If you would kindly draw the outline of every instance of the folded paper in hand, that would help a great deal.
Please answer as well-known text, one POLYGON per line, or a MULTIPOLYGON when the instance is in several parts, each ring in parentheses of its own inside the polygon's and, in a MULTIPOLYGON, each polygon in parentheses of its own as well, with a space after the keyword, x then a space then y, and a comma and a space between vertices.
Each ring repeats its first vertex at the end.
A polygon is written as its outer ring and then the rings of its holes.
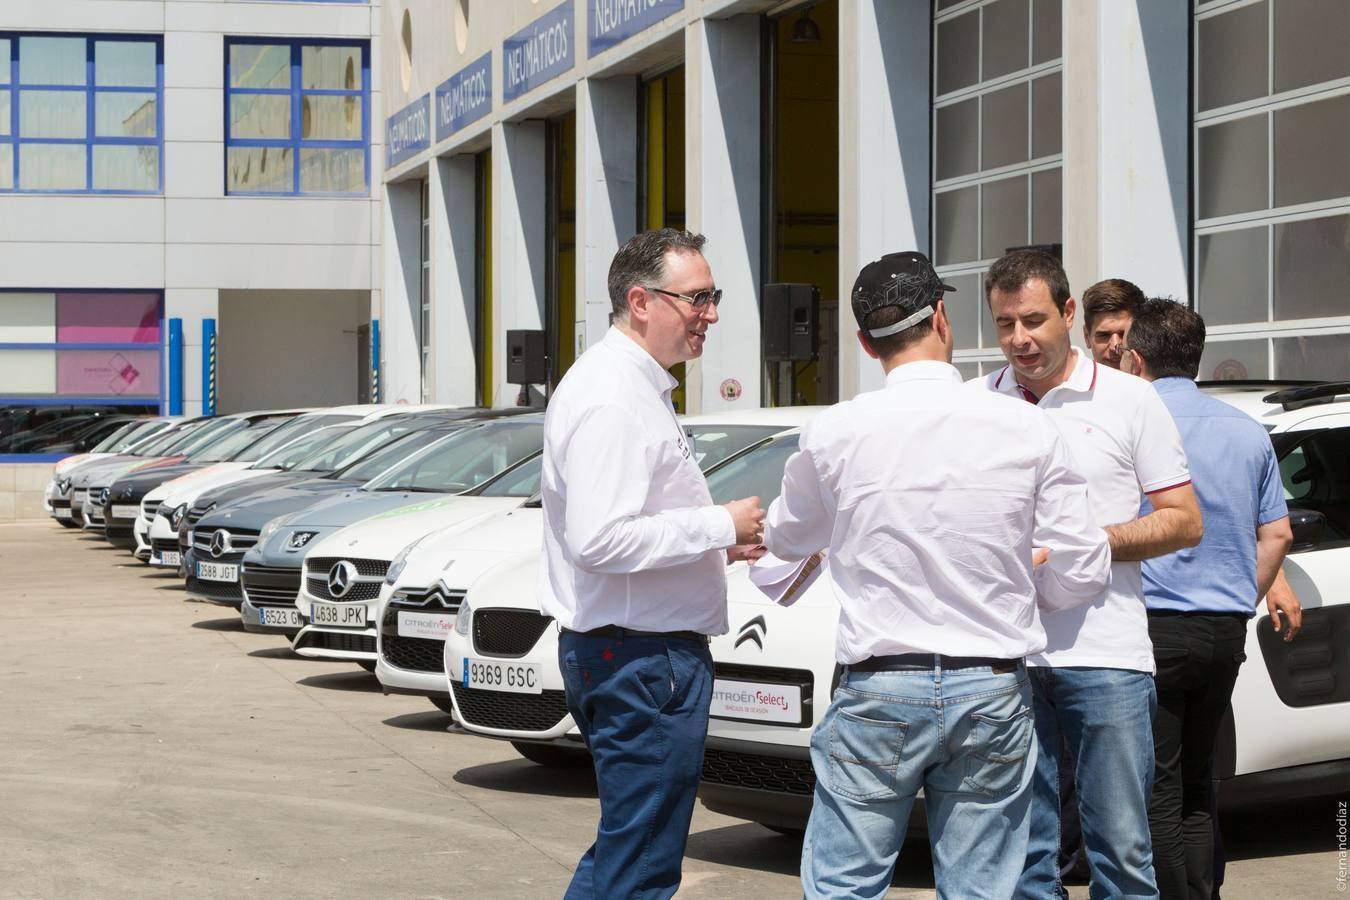
POLYGON ((782 606, 789 606, 796 602, 826 567, 825 562, 828 551, 822 550, 805 559, 798 561, 785 561, 768 552, 750 566, 749 576, 752 583, 769 599, 782 606))

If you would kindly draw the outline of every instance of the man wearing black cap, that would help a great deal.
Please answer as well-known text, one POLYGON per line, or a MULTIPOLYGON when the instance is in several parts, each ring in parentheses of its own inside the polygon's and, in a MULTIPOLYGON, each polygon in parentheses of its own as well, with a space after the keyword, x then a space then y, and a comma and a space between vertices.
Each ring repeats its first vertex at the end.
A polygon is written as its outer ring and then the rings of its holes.
POLYGON ((765 525, 765 544, 776 556, 793 561, 830 548, 829 579, 842 607, 835 654, 844 667, 836 695, 811 740, 817 784, 803 852, 802 877, 806 897, 879 897, 886 894, 916 794, 924 790, 938 895, 967 898, 1011 896, 1027 846, 1029 786, 1035 761, 1030 694, 1023 659, 1046 646, 1035 607, 1064 608, 1085 602, 1104 589, 1110 566, 1105 533, 1090 521, 1085 481, 1073 471, 1063 440, 1046 415, 1029 404, 966 387, 950 360, 954 341, 943 297, 949 291, 921 253, 897 253, 865 266, 854 285, 852 301, 861 347, 884 366, 886 386, 826 410, 805 426, 765 525))

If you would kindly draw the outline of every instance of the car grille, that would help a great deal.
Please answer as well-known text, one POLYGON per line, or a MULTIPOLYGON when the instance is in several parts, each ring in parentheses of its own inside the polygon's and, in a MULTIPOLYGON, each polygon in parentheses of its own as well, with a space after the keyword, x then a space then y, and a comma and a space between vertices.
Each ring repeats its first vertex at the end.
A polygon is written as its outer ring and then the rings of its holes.
POLYGON ((721 749, 705 748, 701 781, 708 783, 810 797, 814 790, 815 776, 810 760, 765 756, 721 749))
POLYGON ((311 631, 297 637, 296 648, 308 647, 343 652, 353 652, 374 654, 377 648, 374 635, 356 634, 345 634, 317 631, 311 631))
POLYGON ((375 599, 379 596, 381 581, 354 581, 345 595, 339 598, 331 595, 326 574, 322 576, 310 576, 306 578, 306 588, 309 594, 317 599, 342 603, 362 602, 375 599))
POLYGON ((448 611, 457 612, 461 605, 466 592, 462 590, 446 590, 439 587, 421 591, 407 591, 401 590, 390 599, 390 606, 432 612, 448 611))
POLYGON ((72 504, 70 500, 65 500, 56 498, 52 498, 51 504, 54 509, 61 508, 70 509, 72 504))
POLYGON ((488 655, 518 657, 528 652, 537 642, 553 619, 535 611, 525 610, 487 608, 473 611, 472 618, 474 646, 477 651, 488 655))
POLYGON ((341 557, 328 557, 323 558, 306 559, 305 565, 309 572, 322 573, 325 577, 334 565, 345 559, 356 567, 357 575, 384 579, 391 561, 386 560, 345 558, 341 557))
POLYGON ((199 558, 229 560, 241 558, 243 554, 257 543, 259 535, 257 530, 240 530, 213 528, 205 530, 193 531, 192 536, 192 545, 199 558), (232 550, 217 557, 211 553, 211 545, 217 531, 226 531, 230 536, 232 550))
POLYGON ((463 687, 459 682, 451 682, 451 689, 461 714, 470 725, 510 730, 542 732, 555 728, 568 714, 564 690, 545 690, 539 695, 520 694, 463 687))
POLYGON ((189 528, 195 526, 201 519, 215 504, 211 503, 208 504, 195 506, 190 509, 185 517, 189 528))
POLYGON ((242 598, 241 585, 237 582, 233 583, 199 579, 193 575, 186 578, 186 591, 198 596, 230 603, 237 606, 242 598))
POLYGON ((241 585, 244 596, 255 606, 293 606, 300 587, 300 570, 296 568, 246 565, 241 568, 241 585))
POLYGON ((151 543, 152 550, 158 552, 179 552, 179 547, 176 538, 152 538, 151 543))
POLYGON ((404 637, 385 633, 380 643, 381 654, 386 661, 395 667, 409 671, 439 673, 444 672, 444 642, 432 639, 404 637))
POLYGON ((145 501, 142 501, 142 509, 149 519, 157 516, 161 516, 167 519, 171 517, 173 510, 167 503, 162 502, 152 508, 147 509, 147 506, 152 506, 145 501))

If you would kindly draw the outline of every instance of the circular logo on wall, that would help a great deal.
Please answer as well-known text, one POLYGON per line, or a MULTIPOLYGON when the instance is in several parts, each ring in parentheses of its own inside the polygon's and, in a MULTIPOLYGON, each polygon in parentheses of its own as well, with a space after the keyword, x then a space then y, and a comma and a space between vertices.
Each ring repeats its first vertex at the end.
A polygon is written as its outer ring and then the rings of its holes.
POLYGON ((1239 380, 1245 380, 1249 377, 1247 369, 1243 363, 1234 359, 1226 359, 1216 365, 1214 369, 1213 379, 1222 381, 1239 380))
POLYGON ((737 379, 729 378, 722 381, 719 388, 720 395, 724 400, 731 401, 737 400, 742 396, 743 390, 741 383, 737 379))

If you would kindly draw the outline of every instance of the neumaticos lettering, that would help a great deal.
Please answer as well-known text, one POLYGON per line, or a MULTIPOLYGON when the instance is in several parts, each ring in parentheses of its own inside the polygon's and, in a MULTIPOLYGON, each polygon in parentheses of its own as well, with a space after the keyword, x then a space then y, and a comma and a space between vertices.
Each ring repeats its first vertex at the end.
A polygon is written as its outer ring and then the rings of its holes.
POLYGON ((602 35, 621 27, 642 14, 665 4, 667 0, 593 0, 591 19, 596 33, 602 35))
POLYGON ((490 92, 485 71, 479 70, 468 75, 456 84, 452 85, 449 91, 439 96, 440 122, 450 122, 466 118, 484 104, 490 102, 490 92))
POLYGON ((425 107, 417 107, 389 124, 387 139, 390 156, 397 156, 409 147, 427 143, 429 139, 428 118, 425 107))
POLYGON ((565 62, 569 59, 568 27, 571 19, 555 23, 535 33, 524 43, 512 48, 507 55, 506 65, 509 83, 513 89, 519 84, 535 77, 545 70, 565 62))

